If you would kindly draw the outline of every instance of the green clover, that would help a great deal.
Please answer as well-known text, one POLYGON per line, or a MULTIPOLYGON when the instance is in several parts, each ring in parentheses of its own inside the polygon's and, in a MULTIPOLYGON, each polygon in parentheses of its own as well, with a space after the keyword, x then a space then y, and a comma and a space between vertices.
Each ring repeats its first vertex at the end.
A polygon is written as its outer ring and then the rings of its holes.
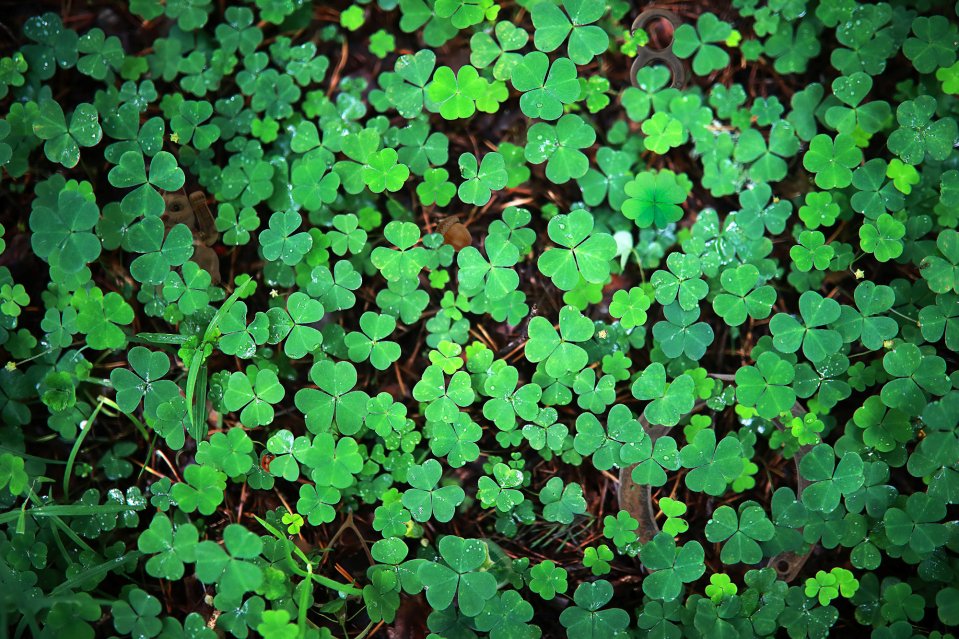
POLYGON ((644 545, 640 553, 641 562, 651 573, 642 580, 643 593, 652 598, 667 602, 678 599, 682 592, 683 584, 695 581, 705 573, 704 548, 696 541, 689 542, 678 548, 671 534, 660 532, 648 544, 644 545))
POLYGON ((39 104, 39 112, 33 123, 33 133, 44 142, 44 153, 51 162, 56 162, 67 168, 73 168, 78 164, 80 157, 80 147, 92 147, 99 143, 102 137, 97 108, 93 105, 86 103, 79 103, 72 114, 68 125, 63 109, 56 101, 49 99, 42 99, 39 104))
MULTIPOLYGON (((528 131, 525 152, 525 159, 534 164, 546 163, 546 177, 555 184, 564 184, 572 179, 582 178, 590 168, 587 156, 580 150, 591 147, 596 142, 596 132, 583 118, 575 114, 565 114, 554 125, 543 122, 535 123, 528 131)), ((537 6, 545 6, 544 2, 537 6)))
POLYGON ((690 24, 682 24, 675 30, 673 49, 673 53, 680 58, 686 58, 693 57, 692 66, 693 70, 697 75, 704 76, 723 68, 729 64, 729 55, 713 43, 724 43, 732 32, 732 28, 728 23, 721 20, 711 12, 700 14, 695 28, 690 24))
POLYGON ((436 610, 444 610, 450 607, 455 599, 462 614, 472 617, 478 615, 483 609, 487 601, 495 596, 497 589, 496 578, 490 573, 477 570, 489 559, 487 545, 480 539, 466 539, 451 535, 441 538, 438 545, 440 561, 427 561, 419 566, 418 575, 425 589, 427 601, 436 610))
POLYGON ((775 536, 775 528, 760 506, 747 506, 738 513, 732 508, 724 505, 716 509, 705 527, 706 538, 710 541, 716 543, 724 542, 720 557, 723 563, 729 565, 738 563, 757 564, 763 559, 763 553, 758 542, 770 541, 775 536))
POLYGON ((607 232, 594 232, 594 218, 588 211, 577 209, 567 215, 563 214, 556 216, 550 220, 547 229, 550 239, 563 248, 551 248, 542 253, 537 262, 538 269, 551 279, 558 288, 568 291, 573 289, 581 278, 588 282, 602 284, 608 279, 610 271, 610 261, 616 254, 616 242, 607 232))
POLYGON ((609 45, 609 38, 605 31, 595 23, 607 12, 605 3, 590 2, 589 0, 562 0, 563 9, 552 3, 538 3, 533 6, 532 17, 534 28, 534 44, 538 50, 547 53, 557 50, 568 39, 567 49, 569 58, 576 64, 586 65, 595 57, 605 52, 609 45))

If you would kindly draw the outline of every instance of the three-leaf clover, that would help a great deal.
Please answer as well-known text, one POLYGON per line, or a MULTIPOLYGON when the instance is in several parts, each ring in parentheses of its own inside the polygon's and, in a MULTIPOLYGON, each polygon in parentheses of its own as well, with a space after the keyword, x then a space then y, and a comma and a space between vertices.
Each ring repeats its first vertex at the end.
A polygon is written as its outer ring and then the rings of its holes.
POLYGON ((758 542, 770 541, 775 536, 775 528, 761 507, 753 505, 744 507, 739 514, 730 506, 723 505, 716 509, 705 527, 706 538, 713 543, 725 542, 719 557, 725 565, 738 563, 755 564, 762 560, 763 554, 758 542))
POLYGON ((558 120, 563 114, 565 105, 573 104, 580 96, 581 91, 574 63, 566 58, 559 58, 551 64, 545 53, 535 51, 524 56, 513 68, 510 79, 515 89, 524 93, 520 98, 520 107, 524 114, 531 118, 540 118, 544 120, 558 120))
POLYGON ((257 370, 250 369, 246 372, 233 372, 230 376, 223 397, 224 407, 230 411, 240 411, 240 422, 249 427, 263 426, 272 423, 274 416, 273 405, 281 401, 285 395, 285 391, 276 373, 268 368, 257 370))
POLYGON ((73 168, 78 164, 80 157, 80 147, 92 147, 100 142, 102 135, 97 108, 93 104, 79 103, 72 114, 68 125, 64 112, 59 103, 49 98, 40 100, 38 114, 33 123, 33 132, 38 138, 45 140, 44 153, 51 162, 56 162, 67 168, 73 168))
POLYGON ((484 541, 477 539, 466 539, 448 534, 439 541, 438 548, 442 561, 426 561, 419 566, 418 575, 426 591, 427 602, 436 610, 444 610, 450 607, 455 599, 460 610, 466 616, 474 617, 482 611, 486 602, 495 596, 497 589, 497 581, 493 574, 479 569, 488 561, 488 550, 484 541))
POLYGON ((548 53, 557 49, 568 39, 568 57, 577 64, 584 65, 605 51, 609 45, 609 38, 603 28, 594 24, 606 13, 606 4, 602 2, 593 2, 589 0, 562 0, 563 9, 551 2, 534 4, 532 12, 532 18, 535 29, 534 34, 534 44, 539 51, 548 53))
POLYGON ((560 311, 558 332, 547 318, 536 316, 529 322, 528 329, 529 340, 525 348, 526 358, 530 361, 536 363, 545 361, 545 371, 557 379, 570 372, 577 372, 585 366, 588 360, 587 352, 577 344, 589 340, 593 335, 595 328, 592 322, 573 306, 564 306, 560 311))
POLYGON ((840 457, 839 465, 835 463, 836 456, 832 447, 827 444, 819 444, 800 459, 799 470, 801 475, 812 483, 804 489, 801 496, 803 504, 811 510, 827 513, 831 512, 838 507, 842 496, 851 494, 864 484, 864 470, 863 461, 857 453, 847 452, 840 457))
POLYGON ((438 487, 443 472, 440 463, 434 459, 427 459, 423 464, 411 466, 407 473, 407 480, 411 487, 403 493, 402 502, 416 521, 425 522, 433 518, 440 522, 448 522, 453 518, 457 506, 462 503, 465 498, 465 493, 461 487, 454 484, 438 487))
POLYGON ((576 483, 564 484, 560 477, 551 477, 539 494, 540 501, 544 505, 543 516, 547 521, 555 522, 568 525, 573 522, 575 515, 585 514, 587 505, 583 495, 583 491, 580 485, 576 483))
POLYGON ((698 432, 688 445, 680 449, 679 460, 683 467, 691 469, 685 478, 686 486, 692 490, 714 496, 722 495, 728 484, 737 478, 743 470, 744 465, 741 441, 732 434, 725 436, 717 445, 715 431, 708 428, 698 432))
POLYGON ((345 335, 344 342, 348 350, 350 359, 357 363, 367 360, 378 370, 385 370, 400 357, 401 351, 398 343, 384 339, 393 333, 396 327, 396 319, 391 315, 366 312, 360 317, 359 324, 362 332, 355 331, 345 335))
MULTIPOLYGON (((582 178, 589 170, 589 160, 582 150, 590 147, 596 142, 596 131, 581 116, 574 114, 565 114, 554 124, 539 122, 529 128, 525 150, 525 159, 534 164, 546 162, 545 177, 555 184, 564 184, 572 179, 582 178)), ((548 6, 547 2, 536 6, 548 6)))
POLYGON ((682 593, 683 584, 695 581, 705 573, 704 550, 698 541, 691 541, 678 548, 672 536, 664 532, 660 532, 648 544, 644 545, 640 553, 642 564, 652 572, 642 580, 643 592, 652 598, 667 602, 677 599, 682 593))
POLYGON ((695 28, 691 24, 685 23, 680 25, 675 32, 672 50, 675 55, 681 58, 693 57, 692 66, 693 70, 697 75, 704 76, 729 65, 729 54, 714 43, 724 43, 733 31, 730 24, 721 20, 710 11, 699 16, 695 28))
POLYGON ((595 221, 592 214, 582 209, 577 209, 568 214, 560 214, 550 220, 547 229, 550 239, 562 248, 549 248, 540 255, 537 264, 541 272, 551 278, 554 284, 562 290, 571 290, 577 285, 581 278, 588 282, 600 284, 605 283, 610 274, 610 261, 616 254, 616 242, 607 232, 594 232, 595 221))

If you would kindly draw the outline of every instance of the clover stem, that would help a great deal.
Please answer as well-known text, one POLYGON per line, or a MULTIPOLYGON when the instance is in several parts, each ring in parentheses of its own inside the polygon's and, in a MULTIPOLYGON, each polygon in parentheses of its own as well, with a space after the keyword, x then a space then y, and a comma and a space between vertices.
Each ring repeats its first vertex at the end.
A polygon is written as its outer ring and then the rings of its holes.
POLYGON ((105 398, 101 396, 96 406, 88 419, 81 422, 81 427, 79 435, 75 441, 67 460, 66 466, 63 479, 63 484, 64 500, 68 497, 73 468, 77 455, 87 435, 92 429, 93 424, 104 405, 105 398))

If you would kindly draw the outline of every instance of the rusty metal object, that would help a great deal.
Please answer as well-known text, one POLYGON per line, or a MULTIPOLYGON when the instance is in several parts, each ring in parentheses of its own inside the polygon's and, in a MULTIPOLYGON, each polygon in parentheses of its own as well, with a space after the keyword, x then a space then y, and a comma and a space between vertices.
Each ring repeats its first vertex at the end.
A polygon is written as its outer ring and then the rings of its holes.
MULTIPOLYGON (((638 523, 637 533, 640 541, 645 544, 652 540, 661 530, 655 519, 655 509, 652 502, 652 491, 650 486, 635 483, 632 478, 633 465, 620 467, 618 493, 619 507, 629 513, 638 523)), ((802 555, 790 552, 783 552, 769 559, 767 565, 775 570, 781 580, 788 582, 796 578, 811 554, 811 550, 802 555)), ((801 497, 802 491, 810 484, 799 474, 799 466, 802 458, 811 450, 811 446, 802 446, 793 457, 797 478, 796 488, 797 498, 801 497)), ((651 426, 641 414, 638 420, 654 444, 657 439, 672 430, 662 426, 651 426)), ((791 411, 794 416, 802 417, 806 412, 797 402, 791 411)), ((706 403, 698 403, 691 412, 695 412, 701 409, 706 403)), ((783 430, 784 426, 776 419, 776 425, 783 430)))
POLYGON ((181 192, 167 193, 163 195, 166 207, 162 218, 167 231, 178 224, 184 224, 192 232, 194 240, 194 252, 191 260, 209 273, 213 285, 219 284, 221 280, 219 265, 219 257, 211 247, 220 238, 215 226, 215 219, 207 203, 206 195, 201 191, 195 191, 187 195, 181 192))
POLYGON ((444 238, 444 243, 453 246, 455 251, 459 251, 472 243, 472 237, 467 227, 460 222, 458 216, 454 215, 443 219, 437 225, 436 232, 442 234, 444 238))
POLYGON ((194 232, 197 237, 207 246, 211 246, 219 239, 219 233, 215 226, 215 219, 209 208, 207 201, 206 194, 201 191, 195 191, 189 195, 189 201, 195 215, 197 226, 194 232))
MULTIPOLYGON (((665 48, 657 50, 646 46, 639 49, 631 68, 631 81, 634 86, 638 86, 637 75, 640 69, 652 63, 661 63, 670 70, 672 78, 671 87, 679 89, 685 87, 687 80, 687 74, 684 64, 673 52, 674 38, 665 48)), ((631 25, 631 34, 643 28, 651 22, 658 19, 664 19, 672 24, 674 31, 683 23, 681 18, 668 10, 657 8, 651 8, 640 13, 631 25)))

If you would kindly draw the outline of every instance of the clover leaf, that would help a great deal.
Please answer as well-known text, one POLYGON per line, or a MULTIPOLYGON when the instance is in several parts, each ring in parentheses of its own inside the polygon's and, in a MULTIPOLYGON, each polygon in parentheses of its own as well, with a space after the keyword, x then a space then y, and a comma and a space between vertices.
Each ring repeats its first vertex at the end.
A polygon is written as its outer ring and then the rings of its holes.
POLYGON ((535 123, 528 131, 525 153, 526 160, 534 164, 546 163, 546 177, 555 184, 564 184, 572 179, 582 178, 589 170, 589 160, 582 150, 590 147, 596 142, 596 132, 583 118, 575 114, 565 114, 554 125, 543 122, 535 123))
POLYGON ((582 65, 588 64, 594 57, 604 52, 609 45, 608 36, 604 30, 595 24, 606 12, 606 5, 585 0, 562 0, 563 9, 552 3, 538 3, 533 7, 534 43, 538 50, 547 53, 557 50, 568 39, 567 54, 574 63, 582 65))
POLYGON ((721 20, 714 14, 710 12, 705 12, 698 17, 695 29, 691 24, 682 24, 676 30, 674 37, 673 52, 680 58, 693 58, 692 67, 695 74, 703 76, 727 66, 729 62, 729 55, 714 43, 720 43, 725 42, 732 32, 732 28, 728 23, 721 20))
POLYGON ((458 485, 450 485, 438 487, 442 474, 442 469, 440 463, 434 459, 428 459, 421 464, 411 467, 408 471, 407 480, 411 487, 403 493, 402 502, 416 521, 425 522, 433 518, 440 522, 448 522, 454 517, 456 508, 465 500, 465 492, 458 485))
POLYGON ((615 636, 625 631, 629 624, 629 616, 627 612, 618 608, 602 609, 613 597, 613 586, 605 579, 590 583, 584 582, 577 587, 573 598, 576 605, 565 609, 560 615, 560 622, 567 630, 568 635, 593 639, 615 636))
POLYGON ((182 523, 174 527, 169 518, 162 513, 158 513, 153 518, 148 528, 138 537, 137 544, 139 550, 144 553, 155 555, 146 562, 146 570, 151 576, 176 581, 182 578, 185 571, 184 564, 194 562, 196 546, 199 539, 199 534, 195 526, 189 523, 182 523))
POLYGON ((712 542, 725 542, 720 557, 724 564, 733 564, 738 563, 755 564, 762 560, 763 554, 758 542, 770 541, 776 533, 773 524, 766 516, 762 508, 758 506, 747 506, 738 513, 732 508, 724 505, 715 510, 705 529, 707 539, 712 542))
POLYGON ((699 542, 691 541, 678 548, 672 536, 666 533, 660 532, 647 544, 643 546, 640 555, 643 565, 652 572, 643 581, 643 592, 652 598, 666 602, 673 601, 681 595, 684 583, 695 581, 705 573, 704 551, 699 542))
POLYGON ((97 108, 92 104, 80 103, 71 115, 69 125, 62 108, 54 99, 42 99, 39 104, 39 112, 33 124, 33 133, 44 142, 44 153, 51 162, 56 162, 67 168, 73 168, 78 164, 80 157, 80 147, 91 147, 99 143, 102 137, 97 108))
POLYGON ((273 405, 282 400, 285 395, 285 391, 276 373, 269 369, 251 370, 247 372, 235 372, 230 375, 223 397, 224 407, 230 411, 240 411, 240 422, 249 427, 263 426, 272 423, 274 416, 273 405))
POLYGON ((490 573, 477 570, 488 560, 488 547, 481 539, 466 539, 451 535, 441 538, 437 547, 442 561, 427 561, 419 566, 418 575, 425 588, 427 600, 435 610, 444 610, 451 606, 455 598, 460 611, 467 616, 477 616, 483 609, 486 602, 495 596, 497 589, 496 578, 490 573))
POLYGON ((575 64, 567 58, 559 58, 551 64, 545 53, 535 51, 524 56, 516 64, 512 71, 510 79, 514 88, 524 94, 520 98, 520 107, 524 114, 532 118, 540 118, 546 120, 558 120, 563 114, 565 105, 573 104, 580 97, 580 87, 577 77, 575 64))
POLYGON ((610 269, 609 262, 616 253, 615 240, 607 233, 594 231, 594 218, 588 211, 577 209, 567 215, 563 214, 556 216, 550 220, 547 230, 550 239, 563 248, 552 248, 542 253, 537 263, 541 272, 552 279, 553 283, 562 290, 571 290, 577 285, 580 277, 590 283, 604 283, 609 276, 610 269))
POLYGON ((590 321, 572 306, 564 306, 560 311, 558 332, 545 317, 535 317, 529 322, 528 329, 529 340, 526 345, 525 351, 527 360, 536 363, 544 361, 547 374, 557 378, 569 372, 577 372, 585 366, 588 360, 587 352, 577 344, 589 340, 593 335, 595 328, 590 321))
POLYGON ((734 435, 727 435, 717 445, 715 432, 709 428, 698 432, 688 445, 680 449, 679 460, 683 467, 691 469, 685 478, 686 485, 692 490, 715 496, 723 494, 728 484, 739 476, 743 468, 742 444, 734 435))

